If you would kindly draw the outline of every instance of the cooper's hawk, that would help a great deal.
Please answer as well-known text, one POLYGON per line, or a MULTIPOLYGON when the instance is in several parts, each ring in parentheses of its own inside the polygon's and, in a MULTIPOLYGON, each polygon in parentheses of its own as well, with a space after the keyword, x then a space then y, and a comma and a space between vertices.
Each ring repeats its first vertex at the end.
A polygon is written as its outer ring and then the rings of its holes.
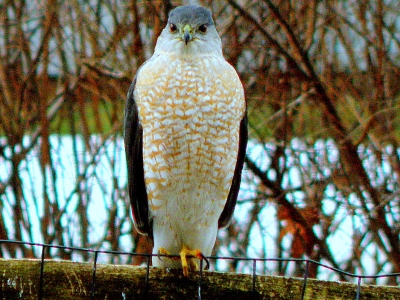
POLYGON ((140 67, 129 90, 125 114, 125 147, 127 160, 129 193, 135 225, 140 233, 150 235, 154 241, 153 253, 180 254, 182 262, 164 257, 153 257, 153 266, 177 268, 182 264, 184 275, 188 276, 188 269, 197 269, 196 259, 210 255, 215 242, 218 229, 228 225, 233 213, 239 189, 247 141, 247 130, 246 107, 243 88, 236 71, 223 57, 221 42, 209 10, 198 6, 180 6, 170 12, 167 26, 158 38, 153 56, 140 67))

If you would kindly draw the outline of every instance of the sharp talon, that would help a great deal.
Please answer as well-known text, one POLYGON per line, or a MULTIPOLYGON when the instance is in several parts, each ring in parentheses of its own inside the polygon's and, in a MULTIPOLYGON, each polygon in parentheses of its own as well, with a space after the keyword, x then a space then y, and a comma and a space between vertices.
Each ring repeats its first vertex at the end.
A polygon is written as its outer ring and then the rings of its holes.
POLYGON ((204 269, 205 270, 209 270, 210 266, 209 260, 204 256, 203 260, 204 259, 206 263, 206 265, 204 269))
POLYGON ((163 256, 160 255, 169 255, 169 253, 166 249, 161 247, 161 248, 158 249, 157 256, 159 260, 162 260, 163 256))
POLYGON ((188 267, 183 267, 183 274, 186 278, 187 277, 189 276, 188 271, 188 267))
POLYGON ((209 270, 210 265, 209 261, 204 255, 201 251, 198 251, 197 256, 196 254, 197 258, 198 258, 205 261, 206 265, 204 269, 205 270, 209 270))

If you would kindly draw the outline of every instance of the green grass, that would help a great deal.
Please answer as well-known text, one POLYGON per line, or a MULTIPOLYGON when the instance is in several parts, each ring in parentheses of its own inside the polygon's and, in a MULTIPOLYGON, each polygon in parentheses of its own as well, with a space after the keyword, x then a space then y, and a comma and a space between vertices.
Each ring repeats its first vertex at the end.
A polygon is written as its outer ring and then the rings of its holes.
POLYGON ((94 134, 109 133, 113 128, 115 122, 122 122, 124 114, 124 102, 123 105, 102 101, 97 110, 91 103, 87 103, 83 110, 76 104, 63 107, 51 122, 51 132, 63 135, 66 135, 76 133, 94 134))

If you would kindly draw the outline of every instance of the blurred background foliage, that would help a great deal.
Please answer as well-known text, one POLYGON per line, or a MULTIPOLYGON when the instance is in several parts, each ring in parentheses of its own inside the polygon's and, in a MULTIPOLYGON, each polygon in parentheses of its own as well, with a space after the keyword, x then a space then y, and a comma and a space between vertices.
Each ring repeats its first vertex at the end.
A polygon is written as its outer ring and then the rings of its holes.
MULTIPOLYGON (((234 220, 226 230, 220 231, 214 254, 230 256, 311 258, 350 272, 373 274, 400 272, 400 204, 399 185, 400 165, 399 68, 400 42, 399 1, 264 1, 245 0, 211 1, 190 1, 211 8, 222 42, 225 57, 238 71, 244 85, 248 104, 250 139, 241 193, 234 220)), ((0 238, 99 249, 151 252, 151 243, 144 237, 138 235, 133 227, 126 191, 126 176, 122 137, 122 124, 126 93, 137 68, 151 56, 157 37, 166 23, 169 10, 187 1, 146 1, 104 0, 90 1, 72 0, 20 1, 3 0, 0 5, 0 238)), ((39 255, 31 246, 1 244, 0 257, 34 257, 39 255)), ((291 267, 282 262, 258 266, 258 272, 291 276, 302 273, 301 266, 291 267)), ((214 270, 246 272, 247 264, 233 261, 213 265, 214 270)), ((88 254, 78 254, 65 250, 50 252, 50 257, 89 260, 88 254)), ((131 264, 130 259, 109 256, 103 260, 131 264)), ((323 277, 316 265, 310 271, 310 276, 323 277)), ((382 283, 397 284, 395 276, 382 283)), ((141 263, 137 256, 132 263, 141 263)), ((334 279, 346 279, 339 274, 334 279)))

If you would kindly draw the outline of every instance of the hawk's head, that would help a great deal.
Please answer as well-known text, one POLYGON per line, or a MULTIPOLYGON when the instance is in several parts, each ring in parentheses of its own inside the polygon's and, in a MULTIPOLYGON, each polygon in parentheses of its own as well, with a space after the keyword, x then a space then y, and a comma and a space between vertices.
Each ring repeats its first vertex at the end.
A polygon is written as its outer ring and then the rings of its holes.
POLYGON ((218 54, 222 55, 221 45, 221 41, 214 25, 210 10, 199 6, 181 6, 172 10, 169 14, 168 23, 157 41, 156 50, 160 50, 164 52, 174 52, 179 55, 212 54, 218 54))

